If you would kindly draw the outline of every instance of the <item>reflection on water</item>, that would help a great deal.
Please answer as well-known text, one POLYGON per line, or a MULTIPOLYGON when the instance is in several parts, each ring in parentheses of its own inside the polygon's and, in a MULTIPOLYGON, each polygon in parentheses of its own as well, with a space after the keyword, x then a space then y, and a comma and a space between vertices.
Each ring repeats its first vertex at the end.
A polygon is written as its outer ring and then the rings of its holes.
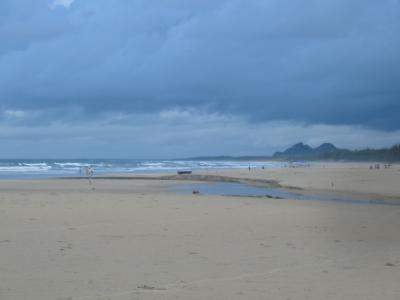
POLYGON ((172 190, 176 192, 185 193, 192 193, 193 191, 197 191, 201 194, 208 195, 235 196, 259 197, 263 197, 279 199, 284 199, 307 200, 329 202, 339 202, 355 204, 372 204, 395 205, 400 205, 400 202, 387 202, 377 199, 360 199, 341 195, 333 196, 310 194, 304 194, 280 188, 268 187, 257 187, 242 183, 226 183, 222 182, 220 183, 202 183, 184 184, 173 187, 172 190))

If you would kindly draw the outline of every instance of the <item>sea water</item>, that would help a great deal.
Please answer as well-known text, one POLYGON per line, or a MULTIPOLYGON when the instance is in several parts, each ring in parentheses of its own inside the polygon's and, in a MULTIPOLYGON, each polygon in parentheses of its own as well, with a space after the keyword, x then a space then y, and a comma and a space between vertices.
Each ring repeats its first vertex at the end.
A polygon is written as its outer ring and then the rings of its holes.
POLYGON ((157 160, 135 159, 2 159, 0 162, 0 179, 25 179, 67 177, 79 176, 82 168, 92 166, 95 175, 101 175, 115 173, 129 173, 174 172, 178 170, 185 170, 230 169, 244 169, 249 167, 254 168, 278 168, 283 166, 283 163, 277 162, 256 162, 234 161, 169 160, 161 159, 157 160))

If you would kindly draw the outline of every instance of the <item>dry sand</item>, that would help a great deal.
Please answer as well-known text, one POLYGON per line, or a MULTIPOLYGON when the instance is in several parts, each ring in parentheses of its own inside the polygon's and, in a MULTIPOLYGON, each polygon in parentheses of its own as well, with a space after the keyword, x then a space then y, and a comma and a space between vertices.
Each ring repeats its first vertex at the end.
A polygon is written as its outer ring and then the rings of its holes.
MULTIPOLYGON (((94 180, 94 191, 86 180, 42 180, 38 181, 0 181, 0 299, 64 299, 186 299, 378 299, 400 299, 400 206, 382 205, 361 205, 255 198, 173 194, 166 190, 177 181, 139 180, 94 180)), ((400 173, 398 168, 375 170, 359 167, 328 167, 330 168, 247 171, 224 171, 223 175, 279 180, 281 184, 316 190, 330 189, 329 182, 334 179, 335 188, 340 191, 396 197, 400 195, 400 173)))

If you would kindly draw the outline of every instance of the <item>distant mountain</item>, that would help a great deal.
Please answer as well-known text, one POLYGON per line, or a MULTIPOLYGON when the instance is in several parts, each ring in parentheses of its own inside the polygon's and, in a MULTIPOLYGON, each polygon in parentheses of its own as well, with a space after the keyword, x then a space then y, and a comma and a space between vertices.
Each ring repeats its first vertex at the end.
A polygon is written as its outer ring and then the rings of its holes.
POLYGON ((331 143, 324 143, 317 147, 313 148, 306 144, 302 143, 298 143, 282 152, 277 152, 272 156, 224 156, 202 157, 195 157, 183 159, 184 160, 227 160, 244 161, 267 160, 284 161, 297 160, 314 161, 318 160, 323 161, 366 161, 396 162, 400 162, 400 144, 395 145, 390 148, 375 149, 350 150, 337 148, 336 146, 331 143))
POLYGON ((282 152, 277 152, 272 156, 275 158, 294 158, 292 159, 299 158, 304 158, 311 157, 317 155, 322 155, 328 153, 332 153, 337 151, 340 150, 333 145, 334 144, 329 143, 325 143, 320 145, 319 147, 313 148, 306 144, 302 143, 298 143, 282 152))
POLYGON ((340 149, 330 143, 324 143, 318 147, 314 148, 302 143, 298 143, 282 152, 276 152, 272 157, 272 159, 277 160, 328 160, 335 161, 339 160, 344 161, 382 161, 391 162, 400 161, 400 144, 394 146, 390 148, 376 149, 350 150, 344 149, 340 149))
POLYGON ((323 143, 318 147, 314 149, 315 152, 320 153, 329 153, 334 152, 340 150, 331 143, 323 143))
POLYGON ((303 143, 297 143, 283 152, 282 154, 285 155, 307 155, 312 153, 314 149, 310 147, 310 146, 303 143))

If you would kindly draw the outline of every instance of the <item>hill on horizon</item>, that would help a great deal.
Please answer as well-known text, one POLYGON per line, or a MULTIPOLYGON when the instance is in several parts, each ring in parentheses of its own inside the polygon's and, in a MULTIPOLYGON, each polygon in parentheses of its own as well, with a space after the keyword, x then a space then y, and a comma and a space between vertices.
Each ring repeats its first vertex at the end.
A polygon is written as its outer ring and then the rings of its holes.
POLYGON ((294 145, 282 152, 276 152, 272 157, 273 159, 282 160, 331 160, 338 161, 336 160, 349 161, 388 161, 386 162, 400 161, 400 144, 395 145, 390 148, 376 149, 369 149, 355 150, 341 149, 330 143, 324 143, 317 147, 313 148, 306 144, 300 142, 294 145))
POLYGON ((282 152, 276 152, 273 156, 274 158, 285 157, 293 157, 291 158, 302 157, 320 155, 329 154, 341 150, 331 143, 324 143, 317 147, 313 148, 310 146, 301 142, 294 145, 282 152))
POLYGON ((332 161, 362 161, 366 162, 370 161, 395 162, 400 162, 400 144, 397 144, 389 148, 375 149, 350 150, 338 148, 333 144, 328 142, 324 143, 317 147, 312 147, 306 144, 299 142, 281 152, 275 152, 272 156, 268 155, 262 156, 264 155, 228 156, 223 155, 217 156, 203 156, 187 158, 183 160, 241 160, 245 161, 250 160, 265 160, 288 161, 298 160, 313 161, 321 160, 332 161))

